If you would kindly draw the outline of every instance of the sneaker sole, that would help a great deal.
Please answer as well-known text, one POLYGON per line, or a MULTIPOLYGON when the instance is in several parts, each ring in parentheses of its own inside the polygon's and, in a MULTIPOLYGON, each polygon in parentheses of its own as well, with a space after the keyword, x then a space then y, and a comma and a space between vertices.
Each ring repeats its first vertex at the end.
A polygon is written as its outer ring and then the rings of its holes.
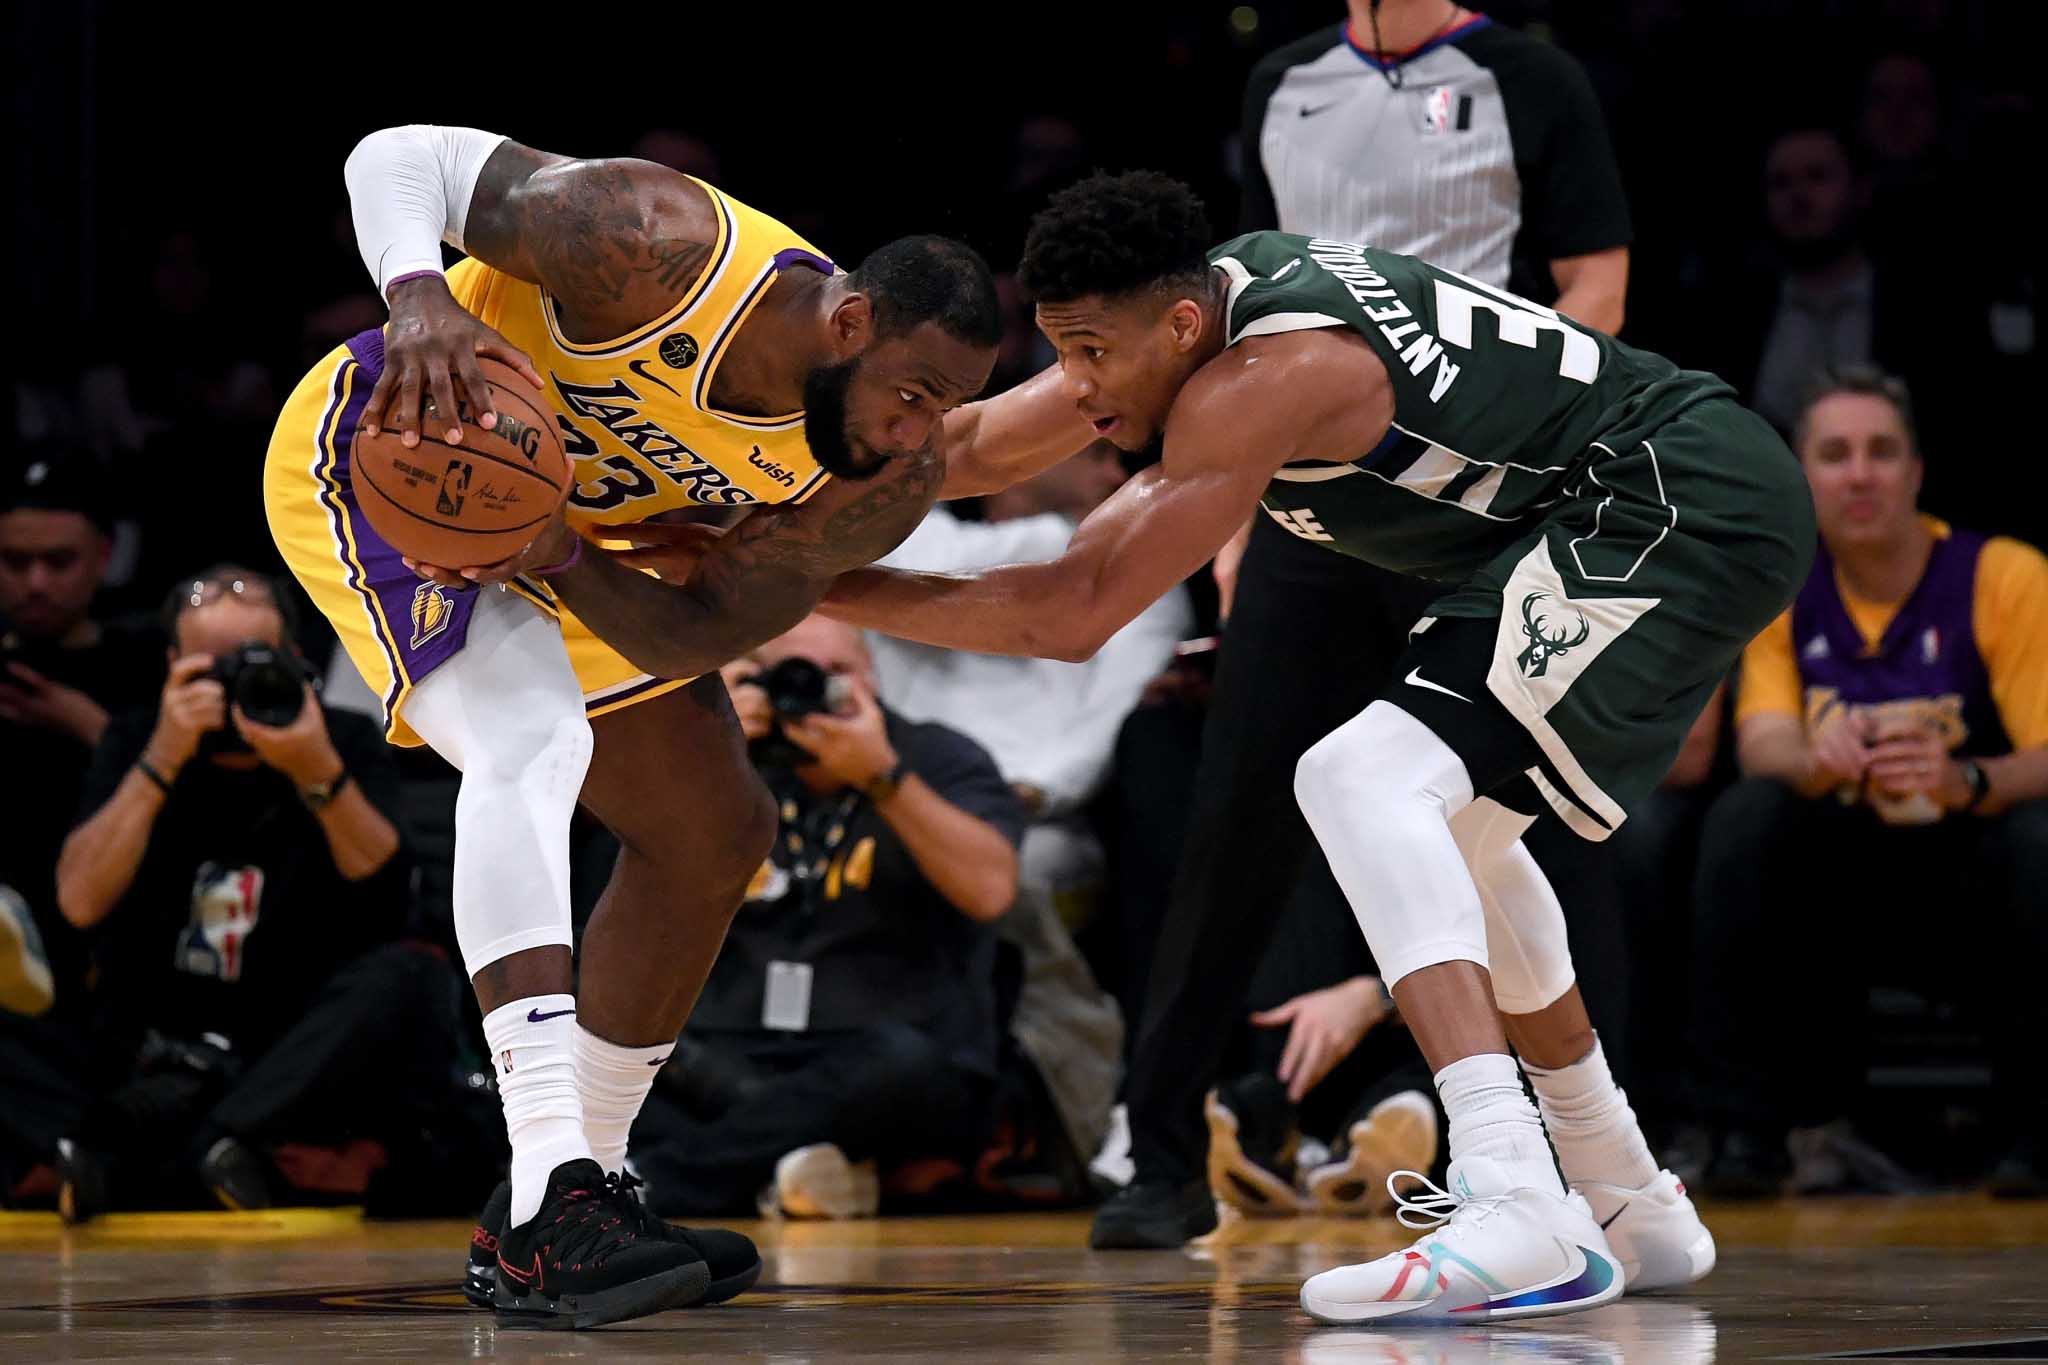
POLYGON ((0 1008, 29 1017, 39 1017, 54 1004, 54 982, 48 967, 29 953, 26 937, 11 914, 0 912, 0 1008))
POLYGON ((787 1156, 777 1165, 775 1186, 777 1203, 784 1215, 792 1218, 847 1219, 876 1216, 879 1205, 879 1183, 873 1167, 867 1163, 853 1163, 835 1148, 822 1145, 802 1151, 802 1159, 793 1161, 787 1156))
POLYGON ((696 1306, 705 1307, 723 1303, 750 1289, 758 1280, 763 1271, 763 1261, 757 1257, 753 1264, 744 1271, 710 1282, 706 1291, 696 1306))
POLYGON ((1710 1231, 1702 1227, 1700 1234, 1679 1254, 1682 1266, 1661 1260, 1654 1264, 1646 1260, 1628 1283, 1625 1291, 1631 1295, 1666 1292, 1681 1289, 1704 1278, 1713 1271, 1717 1262, 1717 1247, 1710 1231))
POLYGON ((1298 1191, 1245 1155, 1238 1140, 1238 1125, 1235 1115, 1217 1101, 1212 1092, 1203 1102, 1210 1135, 1207 1175, 1212 1197, 1250 1217, 1292 1217, 1302 1213, 1306 1206, 1298 1191))
POLYGON ((1433 1114, 1428 1122, 1415 1115, 1392 1111, 1383 1118, 1369 1118, 1352 1127, 1346 1161, 1340 1169, 1322 1168, 1309 1176, 1307 1195, 1314 1211, 1333 1216, 1375 1216, 1393 1208, 1393 1199, 1386 1189, 1387 1177, 1399 1170, 1428 1171, 1436 1157, 1439 1140, 1433 1114), (1345 1197, 1354 1184, 1361 1189, 1357 1196, 1345 1197))
POLYGON ((1321 1324, 1337 1326, 1356 1326, 1398 1318, 1402 1326, 1440 1326, 1450 1328, 1477 1322, 1501 1322, 1591 1310, 1619 1298, 1624 1290, 1624 1274, 1619 1262, 1582 1247, 1589 1263, 1585 1271, 1564 1284, 1494 1296, 1482 1303, 1445 1308, 1442 1298, 1413 1302, 1378 1302, 1359 1304, 1323 1304, 1304 1286, 1299 1299, 1304 1312, 1321 1324), (1605 1284, 1582 1286, 1581 1282, 1601 1278, 1591 1264, 1597 1258, 1606 1266, 1605 1284), (1562 1289, 1564 1297, 1546 1298, 1562 1289))
POLYGON ((551 1298, 537 1293, 515 1299, 495 1289, 492 1302, 501 1325, 547 1329, 582 1330, 694 1304, 704 1297, 710 1285, 709 1267, 700 1261, 592 1293, 551 1298))

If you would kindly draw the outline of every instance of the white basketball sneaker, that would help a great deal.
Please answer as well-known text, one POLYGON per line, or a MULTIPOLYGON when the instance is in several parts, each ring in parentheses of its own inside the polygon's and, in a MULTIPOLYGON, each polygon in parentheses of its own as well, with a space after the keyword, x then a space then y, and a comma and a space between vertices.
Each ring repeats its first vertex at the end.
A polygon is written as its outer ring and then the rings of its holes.
POLYGON ((1631 1294, 1683 1286, 1703 1278, 1716 1266, 1715 1242, 1675 1173, 1664 1169, 1646 1186, 1635 1189, 1589 1181, 1576 1184, 1573 1189, 1583 1196, 1624 1270, 1627 1290, 1631 1294))
POLYGON ((1451 1163, 1448 1192, 1411 1170, 1388 1177, 1402 1225, 1413 1228, 1436 1226, 1407 1249, 1361 1265, 1341 1267, 1315 1275, 1302 1286, 1301 1303, 1308 1315, 1325 1324, 1348 1324, 1398 1317, 1405 1323, 1428 1320, 1462 1323, 1553 1315, 1597 1307, 1621 1295, 1625 1279, 1601 1229, 1585 1210, 1559 1195, 1530 1186, 1508 1188, 1507 1174, 1498 1164, 1480 1157, 1451 1163), (1426 1192, 1408 1196, 1394 1186, 1405 1177, 1419 1183, 1426 1192))

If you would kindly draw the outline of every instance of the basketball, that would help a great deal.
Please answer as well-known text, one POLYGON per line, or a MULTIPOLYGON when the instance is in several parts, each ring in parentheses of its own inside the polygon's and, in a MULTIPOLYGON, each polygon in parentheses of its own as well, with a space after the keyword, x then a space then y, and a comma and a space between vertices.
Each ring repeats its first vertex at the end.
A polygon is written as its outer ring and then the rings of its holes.
POLYGON ((445 422, 436 419, 431 398, 426 402, 418 445, 407 449, 395 427, 386 426, 373 436, 358 430, 352 443, 352 478, 362 510, 376 533, 414 561, 450 568, 490 565, 516 554, 537 535, 571 489, 570 469, 551 410, 542 394, 509 366, 485 356, 478 363, 492 390, 491 407, 497 418, 494 430, 478 425, 466 402, 460 409, 461 444, 447 443, 445 422))

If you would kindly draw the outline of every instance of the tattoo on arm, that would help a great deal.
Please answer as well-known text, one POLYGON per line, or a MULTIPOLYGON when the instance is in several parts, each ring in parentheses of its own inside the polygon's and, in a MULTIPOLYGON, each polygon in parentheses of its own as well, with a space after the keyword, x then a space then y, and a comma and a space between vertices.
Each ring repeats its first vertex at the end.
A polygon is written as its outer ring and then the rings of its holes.
POLYGON ((619 160, 571 161, 507 141, 488 160, 473 196, 465 237, 472 254, 516 276, 541 284, 570 317, 608 335, 655 317, 684 294, 708 263, 711 248, 696 209, 703 193, 675 172, 647 163, 619 160))
POLYGON ((586 556, 581 566, 551 580, 567 604, 600 637, 648 672, 668 678, 706 673, 795 625, 810 613, 837 575, 886 554, 906 537, 932 505, 944 476, 944 463, 935 453, 894 461, 870 482, 829 484, 812 503, 789 509, 763 507, 747 516, 707 554, 688 583, 676 588, 612 563, 603 555, 586 556))

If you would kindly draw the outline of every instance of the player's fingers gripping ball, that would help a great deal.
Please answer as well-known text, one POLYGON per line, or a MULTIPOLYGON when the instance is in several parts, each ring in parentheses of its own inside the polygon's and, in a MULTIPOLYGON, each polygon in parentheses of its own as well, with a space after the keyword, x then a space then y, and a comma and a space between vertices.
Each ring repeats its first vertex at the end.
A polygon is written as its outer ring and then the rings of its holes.
POLYGON ((539 535, 573 488, 572 474, 553 415, 542 393, 512 367, 488 356, 478 362, 490 389, 494 425, 486 429, 466 402, 458 415, 462 435, 459 445, 446 442, 447 422, 423 421, 418 445, 406 448, 396 429, 354 435, 350 469, 360 504, 374 530, 410 560, 460 568, 495 564, 517 554, 539 535))

